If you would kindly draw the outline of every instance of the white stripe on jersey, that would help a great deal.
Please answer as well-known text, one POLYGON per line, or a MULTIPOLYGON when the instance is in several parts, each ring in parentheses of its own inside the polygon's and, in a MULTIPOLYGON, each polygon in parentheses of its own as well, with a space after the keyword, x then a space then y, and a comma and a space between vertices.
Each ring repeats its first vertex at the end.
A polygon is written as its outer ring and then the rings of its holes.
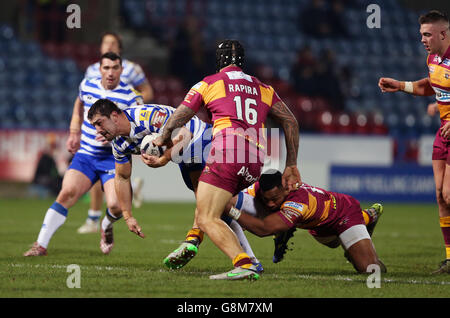
POLYGON ((81 128, 82 129, 81 146, 79 150, 80 153, 96 156, 100 156, 111 155, 112 151, 109 143, 105 145, 95 139, 97 133, 95 127, 91 125, 87 117, 89 109, 97 100, 106 98, 112 101, 121 109, 127 108, 133 105, 142 104, 142 99, 141 95, 138 95, 131 85, 126 84, 121 81, 117 87, 112 90, 108 90, 103 87, 101 83, 101 78, 96 78, 94 79, 84 79, 81 83, 79 89, 79 97, 84 105, 84 121, 81 128))
MULTIPOLYGON (((125 59, 123 59, 122 62, 123 70, 121 75, 121 79, 124 83, 132 85, 134 87, 136 87, 144 82, 145 78, 145 74, 142 69, 140 65, 125 59)), ((93 64, 88 67, 85 74, 85 78, 89 79, 101 77, 100 68, 100 62, 98 62, 93 64)))
MULTIPOLYGON (((152 133, 160 133, 170 116, 174 113, 176 109, 170 106, 153 104, 146 104, 141 106, 136 106, 129 108, 124 111, 131 125, 130 134, 128 137, 118 137, 114 139, 112 143, 114 156, 116 161, 122 163, 128 162, 131 155, 132 154, 140 155, 140 146, 144 137, 152 133)), ((203 133, 212 125, 207 124, 199 119, 197 116, 193 116, 184 126, 192 133, 192 139, 187 147, 191 146, 196 140, 203 138, 203 133)))

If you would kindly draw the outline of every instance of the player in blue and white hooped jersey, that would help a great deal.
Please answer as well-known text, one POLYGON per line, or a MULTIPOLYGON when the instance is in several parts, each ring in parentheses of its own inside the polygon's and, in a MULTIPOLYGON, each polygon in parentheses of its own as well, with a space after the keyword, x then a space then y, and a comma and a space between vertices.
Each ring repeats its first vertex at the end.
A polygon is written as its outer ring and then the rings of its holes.
MULTIPOLYGON (((140 65, 126 59, 122 59, 122 64, 123 70, 120 77, 122 82, 132 85, 142 96, 144 102, 149 103, 153 98, 154 94, 153 89, 140 65)), ((87 218, 83 225, 78 228, 77 232, 81 234, 98 232, 100 218, 102 214, 101 210, 103 203, 103 192, 98 181, 91 189, 89 193, 90 197, 90 205, 87 218)), ((102 34, 100 44, 100 54, 102 55, 108 52, 112 52, 121 55, 122 49, 122 42, 118 34, 111 32, 106 32, 102 34)), ((140 207, 142 203, 140 189, 142 186, 142 178, 137 177, 134 181, 133 192, 133 203, 135 207, 140 207)), ((89 79, 101 77, 100 68, 100 62, 96 62, 88 67, 85 73, 85 78, 89 79)), ((81 103, 81 99, 77 98, 75 103, 81 103)))
POLYGON ((49 241, 58 228, 65 222, 69 208, 73 206, 78 200, 83 195, 100 179, 105 193, 107 207, 106 216, 101 223, 102 233, 100 248, 104 254, 108 254, 113 246, 112 224, 121 217, 121 212, 114 186, 115 165, 110 143, 102 136, 97 134, 95 129, 87 119, 87 113, 92 104, 97 100, 103 98, 109 98, 121 108, 125 108, 142 102, 142 97, 134 91, 132 87, 120 82, 120 76, 122 69, 120 56, 113 53, 107 53, 101 57, 101 69, 102 75, 101 79, 85 80, 80 84, 80 97, 84 105, 78 109, 74 110, 70 127, 70 133, 67 143, 68 149, 75 154, 64 176, 62 188, 52 206, 48 209, 37 240, 32 247, 24 256, 35 256, 46 255, 49 241))
MULTIPOLYGON (((154 133, 160 133, 164 128, 165 123, 175 111, 173 107, 162 105, 145 104, 121 110, 113 103, 106 99, 100 99, 89 109, 88 118, 99 134, 112 143, 116 171, 115 184, 118 198, 124 218, 127 223, 129 230, 144 238, 141 228, 131 213, 132 201, 131 179, 132 165, 132 155, 140 155, 144 163, 151 167, 157 168, 165 165, 170 161, 178 163, 185 183, 188 188, 196 192, 198 183, 198 179, 206 163, 206 157, 209 153, 212 136, 212 125, 206 123, 194 116, 173 136, 172 141, 173 145, 159 157, 151 156, 141 152, 141 144, 145 136, 154 133)), ((167 266, 174 269, 182 267, 197 253, 197 249, 203 238, 203 234, 194 220, 193 226, 186 236, 186 240, 182 245, 182 250, 176 249, 188 258, 183 264, 170 264, 170 255, 164 261, 167 266), (185 247, 189 251, 186 253, 182 252, 185 247)), ((230 219, 226 220, 236 233, 244 249, 259 263, 254 254, 242 229, 238 223, 230 219)))

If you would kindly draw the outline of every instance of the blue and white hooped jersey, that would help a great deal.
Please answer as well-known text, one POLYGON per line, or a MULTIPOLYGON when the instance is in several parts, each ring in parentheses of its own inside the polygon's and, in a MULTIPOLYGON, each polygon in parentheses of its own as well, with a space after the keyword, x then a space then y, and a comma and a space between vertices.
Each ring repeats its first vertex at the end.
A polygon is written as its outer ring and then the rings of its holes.
POLYGON ((81 83, 79 89, 79 97, 84 105, 84 118, 82 126, 82 132, 80 149, 78 151, 82 153, 94 156, 112 155, 111 144, 109 143, 105 145, 94 139, 97 135, 95 127, 91 125, 87 117, 89 109, 98 99, 108 99, 114 102, 120 109, 124 109, 134 105, 143 104, 142 97, 132 86, 121 81, 120 82, 117 87, 112 90, 108 90, 103 87, 101 83, 101 78, 89 79, 91 80, 84 79, 81 83))
MULTIPOLYGON (((141 154, 140 146, 144 137, 152 133, 160 133, 170 117, 176 109, 170 106, 153 104, 146 104, 141 106, 136 106, 123 110, 130 123, 131 127, 129 136, 125 137, 121 136, 114 139, 112 143, 114 156, 117 163, 124 163, 129 162, 132 154, 139 155, 141 154)), ((187 147, 185 147, 183 153, 188 156, 193 155, 199 156, 200 163, 204 146, 210 144, 212 136, 212 125, 206 123, 200 120, 197 116, 193 116, 184 126, 192 133, 192 138, 187 147)))
MULTIPOLYGON (((125 59, 123 59, 122 64, 123 70, 121 75, 121 79, 124 83, 132 85, 134 87, 136 87, 144 82, 146 78, 145 74, 142 69, 140 65, 125 59)), ((89 79, 101 77, 100 68, 100 61, 89 66, 86 71, 85 76, 86 79, 89 79)))

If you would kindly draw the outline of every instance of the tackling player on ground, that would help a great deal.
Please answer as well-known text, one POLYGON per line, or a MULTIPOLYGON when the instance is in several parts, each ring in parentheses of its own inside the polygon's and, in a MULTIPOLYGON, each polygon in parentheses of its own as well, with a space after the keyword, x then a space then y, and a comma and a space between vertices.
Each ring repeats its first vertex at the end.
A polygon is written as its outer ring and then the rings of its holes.
POLYGON ((371 239, 375 227, 383 211, 382 204, 374 204, 370 209, 362 210, 358 201, 349 195, 327 191, 316 187, 305 184, 298 186, 297 190, 290 191, 282 187, 282 177, 279 171, 269 170, 261 175, 260 179, 246 192, 242 192, 231 201, 228 214, 236 220, 247 230, 261 237, 280 233, 293 232, 296 228, 307 229, 316 240, 329 247, 335 248, 341 245, 344 249, 346 258, 351 262, 356 270, 361 273, 366 273, 368 265, 379 264, 381 272, 387 272, 384 264, 379 260, 371 239))
POLYGON ((437 104, 440 114, 441 122, 441 126, 437 132, 433 146, 432 163, 435 182, 440 225, 445 243, 446 259, 442 261, 438 269, 433 273, 450 273, 450 160, 449 152, 450 140, 450 33, 448 16, 440 12, 434 10, 419 17, 421 40, 428 54, 427 63, 429 72, 427 77, 413 82, 409 81, 400 81, 390 78, 380 78, 379 82, 379 86, 382 92, 393 92, 402 91, 410 94, 422 96, 436 96, 437 104))
POLYGON ((184 100, 166 124, 163 134, 154 141, 156 146, 170 145, 173 131, 187 122, 204 106, 212 116, 214 127, 212 144, 206 165, 199 179, 195 220, 199 227, 232 261, 234 269, 226 273, 210 276, 210 279, 258 279, 259 277, 249 255, 244 252, 233 232, 220 218, 227 204, 232 197, 256 181, 260 176, 265 154, 265 138, 261 133, 266 117, 270 116, 281 125, 285 133, 287 152, 285 170, 283 176, 283 185, 290 188, 301 181, 297 166, 297 156, 299 136, 299 127, 295 118, 270 85, 263 84, 258 79, 243 72, 244 48, 237 40, 224 40, 218 44, 216 51, 217 73, 206 77, 189 91, 184 100))

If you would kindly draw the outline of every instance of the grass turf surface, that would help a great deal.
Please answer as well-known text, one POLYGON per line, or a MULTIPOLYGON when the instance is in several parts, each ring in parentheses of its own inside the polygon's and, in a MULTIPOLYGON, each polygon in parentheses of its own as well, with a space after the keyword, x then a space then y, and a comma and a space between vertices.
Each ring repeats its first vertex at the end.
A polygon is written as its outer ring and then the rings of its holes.
POLYGON ((265 271, 260 280, 254 282, 242 281, 210 281, 207 276, 231 270, 231 262, 206 236, 197 256, 185 267, 177 271, 170 271, 161 263, 166 255, 177 247, 192 224, 194 204, 158 203, 147 203, 133 212, 147 237, 142 239, 129 232, 122 220, 115 224, 115 245, 110 255, 102 255, 99 248, 100 234, 77 234, 76 230, 86 219, 88 204, 80 202, 71 209, 65 224, 56 232, 49 245, 48 256, 26 258, 22 255, 36 239, 46 211, 52 200, 1 200, 0 209, 0 297, 16 298, 27 297, 77 297, 190 298, 302 298, 306 297, 323 298, 405 298, 450 297, 450 275, 430 275, 445 255, 442 235, 439 226, 436 204, 385 204, 385 212, 375 230, 373 238, 378 254, 388 268, 388 273, 381 276, 381 288, 368 288, 366 282, 368 275, 358 275, 344 257, 342 248, 331 249, 319 244, 304 230, 297 230, 291 240, 292 244, 283 261, 277 264, 272 264, 273 242, 271 237, 259 238, 247 232, 247 236, 256 255, 263 264, 265 271), (78 264, 81 270, 81 288, 67 288, 66 281, 70 274, 67 270, 69 264, 78 264))

